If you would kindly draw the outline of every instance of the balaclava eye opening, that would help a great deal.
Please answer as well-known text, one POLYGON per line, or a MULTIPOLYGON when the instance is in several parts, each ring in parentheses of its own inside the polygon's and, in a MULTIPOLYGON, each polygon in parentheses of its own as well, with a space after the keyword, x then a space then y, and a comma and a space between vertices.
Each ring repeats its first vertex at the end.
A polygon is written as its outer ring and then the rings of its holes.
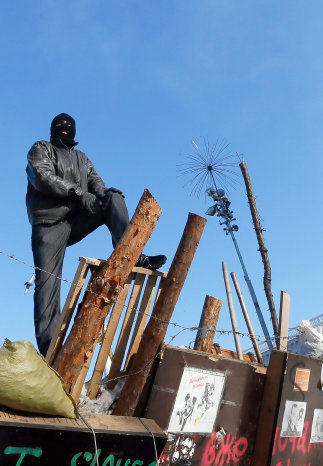
POLYGON ((55 141, 60 141, 69 147, 75 146, 75 140, 74 140, 76 132, 75 124, 75 120, 69 115, 65 113, 61 113, 55 117, 52 121, 50 130, 51 138, 51 142, 55 143, 55 141), (68 124, 62 123, 64 121, 68 122, 68 124))

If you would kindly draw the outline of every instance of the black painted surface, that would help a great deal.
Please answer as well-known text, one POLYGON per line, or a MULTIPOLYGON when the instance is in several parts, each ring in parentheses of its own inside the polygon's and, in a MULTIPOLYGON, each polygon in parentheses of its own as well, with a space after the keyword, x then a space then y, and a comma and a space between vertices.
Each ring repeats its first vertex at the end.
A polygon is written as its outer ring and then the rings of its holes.
MULTIPOLYGON (((20 465, 25 466, 46 466, 89 465, 96 466, 94 439, 92 433, 88 431, 74 430, 21 425, 10 423, 0 423, 0 466, 7 466, 20 465)), ((156 458, 152 434, 116 432, 106 432, 98 431, 96 435, 99 462, 100 466, 154 466, 156 458)), ((162 450, 166 441, 165 436, 155 435, 158 456, 162 450)))

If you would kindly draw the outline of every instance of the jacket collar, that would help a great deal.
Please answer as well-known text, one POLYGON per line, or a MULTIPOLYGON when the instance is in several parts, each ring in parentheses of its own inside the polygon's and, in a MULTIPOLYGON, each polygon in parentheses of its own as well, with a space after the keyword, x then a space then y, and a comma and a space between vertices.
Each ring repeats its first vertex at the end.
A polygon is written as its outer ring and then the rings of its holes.
POLYGON ((75 143, 73 146, 69 147, 63 143, 61 139, 59 138, 50 138, 50 140, 51 144, 59 148, 63 148, 69 150, 69 149, 73 149, 80 143, 76 142, 75 143))

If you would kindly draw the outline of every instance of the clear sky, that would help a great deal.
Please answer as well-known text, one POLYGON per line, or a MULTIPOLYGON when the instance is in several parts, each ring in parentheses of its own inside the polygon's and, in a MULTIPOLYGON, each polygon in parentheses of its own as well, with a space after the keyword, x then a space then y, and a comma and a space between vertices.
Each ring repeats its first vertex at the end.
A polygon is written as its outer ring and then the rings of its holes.
MULTIPOLYGON (((25 210, 26 175, 26 154, 35 140, 48 139, 51 119, 58 113, 65 112, 76 118, 78 147, 87 154, 108 186, 114 186, 124 191, 131 216, 144 189, 148 188, 162 206, 163 214, 145 250, 149 254, 163 253, 168 256, 167 271, 180 240, 189 211, 203 216, 212 202, 202 194, 199 199, 190 195, 190 186, 183 187, 188 178, 180 177, 178 165, 186 161, 186 154, 194 152, 190 140, 202 141, 207 136, 211 144, 219 138, 228 141, 231 153, 243 153, 251 176, 271 261, 274 299, 278 310, 281 289, 291 294, 290 327, 322 313, 322 221, 321 217, 323 152, 323 5, 321 0, 294 0, 262 2, 258 0, 164 0, 70 0, 36 0, 32 1, 2 2, 0 18, 1 156, 2 165, 0 190, 1 216, 0 250, 31 264, 30 229, 25 210)), ((216 217, 208 217, 207 224, 172 319, 176 323, 189 327, 198 325, 205 295, 211 295, 224 300, 217 329, 230 331, 231 327, 220 262, 226 261, 229 272, 236 272, 257 334, 262 334, 243 279, 243 275, 231 241, 222 230, 216 217)), ((0 254, 1 278, 0 342, 6 337, 15 340, 27 339, 34 343, 32 290, 24 296, 24 283, 33 272, 30 268, 0 254)), ((272 332, 262 281, 263 268, 248 206, 243 180, 238 167, 239 182, 229 195, 240 230, 236 236, 268 326, 272 332)), ((66 254, 63 277, 72 281, 80 255, 107 258, 112 250, 109 234, 102 227, 81 243, 70 248, 66 254)), ((195 332, 185 330, 174 340, 174 344, 187 345, 195 339, 195 332)), ((218 340, 222 346, 234 349, 233 337, 229 335, 218 340)), ((246 331, 237 300, 234 296, 240 332, 246 331)), ((179 331, 171 326, 166 340, 179 331)), ((246 337, 242 342, 244 348, 251 347, 246 337)), ((68 291, 68 285, 62 284, 63 297, 68 291)))

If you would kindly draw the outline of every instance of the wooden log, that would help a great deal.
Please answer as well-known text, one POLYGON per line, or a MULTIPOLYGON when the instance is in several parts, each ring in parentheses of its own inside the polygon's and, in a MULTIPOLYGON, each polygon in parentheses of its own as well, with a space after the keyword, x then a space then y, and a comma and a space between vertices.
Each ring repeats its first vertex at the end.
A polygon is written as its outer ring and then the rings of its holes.
POLYGON ((208 295, 205 298, 205 299, 200 321, 199 325, 199 329, 196 338, 194 346, 194 350, 202 351, 207 353, 211 351, 212 346, 217 325, 222 304, 222 300, 216 298, 208 295))
POLYGON ((95 348, 98 342, 98 340, 97 339, 93 346, 93 351, 88 353, 88 358, 85 363, 82 367, 70 393, 76 403, 78 403, 80 398, 87 374, 89 370, 92 360, 95 348))
POLYGON ((245 320, 252 343, 259 363, 263 364, 263 360, 261 352, 257 341, 255 337, 255 335, 248 311, 246 307, 240 287, 238 281, 234 272, 232 272, 231 275, 236 291, 240 304, 245 320))
POLYGON ((89 354, 93 353, 93 346, 98 337, 107 314, 118 293, 122 288, 134 265, 150 236, 161 214, 161 208, 148 190, 145 190, 141 198, 134 215, 115 249, 105 265, 93 275, 89 284, 89 292, 86 292, 82 303, 79 307, 72 329, 54 363, 54 367, 63 378, 70 393, 82 367, 88 358, 89 354))
POLYGON ((286 291, 281 291, 280 307, 279 330, 279 345, 278 349, 282 351, 287 351, 288 347, 288 330, 289 320, 290 300, 290 296, 286 291))
POLYGON ((232 296, 231 288, 230 286, 227 268, 225 262, 222 262, 222 266, 225 285, 227 296, 228 303, 230 314, 235 344, 239 360, 243 360, 243 357, 241 345, 236 318, 232 296))
POLYGON ((138 349, 130 369, 130 373, 127 378, 116 407, 114 414, 134 416, 143 389, 149 375, 152 364, 164 339, 172 314, 184 283, 205 225, 206 219, 191 213, 190 213, 179 245, 167 276, 164 280, 163 287, 157 300, 153 310, 152 315, 147 325, 138 349))
POLYGON ((246 163, 240 163, 239 165, 245 182, 248 200, 258 243, 264 267, 264 276, 263 280, 265 293, 271 315, 271 318, 277 347, 279 346, 278 331, 278 320, 272 293, 271 288, 271 267, 269 259, 268 250, 266 246, 263 234, 263 229, 261 225, 257 208, 251 180, 246 163))

